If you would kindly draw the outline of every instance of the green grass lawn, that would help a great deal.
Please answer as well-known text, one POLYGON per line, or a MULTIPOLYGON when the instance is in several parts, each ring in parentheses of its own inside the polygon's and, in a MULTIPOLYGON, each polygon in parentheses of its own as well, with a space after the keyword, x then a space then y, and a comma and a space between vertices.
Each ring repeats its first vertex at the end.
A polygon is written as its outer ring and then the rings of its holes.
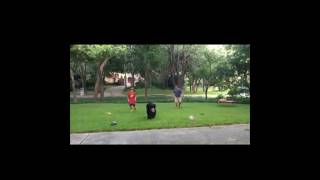
POLYGON ((213 103, 183 103, 181 109, 177 109, 174 103, 157 103, 157 115, 155 119, 151 120, 147 120, 145 109, 145 103, 138 103, 136 112, 129 112, 128 104, 122 103, 89 103, 85 104, 70 104, 70 133, 87 132, 112 131, 128 130, 149 129, 184 127, 206 126, 226 124, 249 123, 250 119, 250 105, 246 104, 224 105, 220 105, 213 103), (115 126, 111 126, 111 122, 115 120, 118 124, 115 126), (195 116, 194 121, 187 118, 191 115, 195 116), (109 111, 111 114, 107 114, 109 111))

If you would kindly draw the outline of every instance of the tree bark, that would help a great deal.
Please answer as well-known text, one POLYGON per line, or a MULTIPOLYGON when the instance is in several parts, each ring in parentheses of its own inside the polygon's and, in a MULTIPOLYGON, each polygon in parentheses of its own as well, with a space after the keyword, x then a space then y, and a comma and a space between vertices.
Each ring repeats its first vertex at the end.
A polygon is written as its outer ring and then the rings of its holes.
POLYGON ((196 87, 196 80, 193 80, 192 85, 192 89, 193 95, 196 91, 195 89, 196 87))
POLYGON ((125 88, 127 88, 127 78, 126 73, 125 71, 124 80, 125 88))
POLYGON ((145 69, 144 74, 145 72, 144 78, 145 92, 145 98, 147 98, 147 94, 148 96, 147 91, 147 87, 148 83, 147 85, 149 77, 148 76, 149 65, 149 61, 146 60, 146 55, 144 55, 143 59, 144 57, 145 67, 144 71, 145 69))
POLYGON ((86 66, 87 65, 83 64, 84 65, 83 70, 81 66, 81 71, 80 76, 81 76, 82 88, 84 89, 84 93, 85 95, 85 90, 86 90, 85 86, 86 80, 86 66))
POLYGON ((148 80, 147 76, 148 76, 147 72, 147 68, 145 68, 145 76, 144 80, 145 90, 145 98, 147 98, 147 80, 148 82, 147 78, 148 80))
POLYGON ((171 69, 172 83, 173 87, 177 85, 175 80, 177 71, 176 69, 177 67, 175 59, 175 52, 174 47, 175 49, 174 45, 170 45, 171 58, 171 62, 172 66, 171 69))
POLYGON ((127 79, 126 74, 126 63, 123 64, 124 80, 123 82, 126 89, 127 88, 127 84, 126 81, 127 83, 126 77, 127 79))
POLYGON ((180 67, 180 58, 179 60, 180 56, 179 51, 177 51, 177 57, 176 64, 177 66, 176 70, 177 76, 177 83, 178 87, 182 87, 180 85, 180 73, 179 75, 180 67))
POLYGON ((207 93, 209 85, 209 82, 206 80, 204 80, 205 92, 205 99, 207 99, 207 93))
POLYGON ((99 67, 97 70, 97 77, 95 85, 95 92, 94 97, 97 101, 98 99, 98 95, 100 92, 100 80, 99 71, 99 67))
POLYGON ((192 80, 193 79, 189 78, 189 82, 190 94, 192 91, 192 80))
POLYGON ((202 79, 202 82, 203 91, 204 93, 205 89, 204 86, 205 88, 204 83, 204 79, 202 79))
POLYGON ((199 78, 198 81, 196 84, 196 88, 195 92, 197 93, 198 87, 200 83, 201 80, 199 78))
POLYGON ((94 96, 97 101, 98 99, 98 95, 100 92, 100 100, 102 100, 104 96, 104 72, 103 74, 104 67, 108 61, 109 59, 110 61, 111 57, 106 57, 104 60, 100 61, 98 66, 97 73, 97 79, 95 85, 95 94, 94 96))
POLYGON ((81 77, 82 87, 84 90, 84 94, 86 91, 86 85, 85 87, 86 83, 86 65, 84 62, 83 64, 79 66, 81 67, 80 70, 81 70, 80 75, 81 77))
POLYGON ((74 102, 77 102, 76 92, 74 78, 73 72, 70 68, 70 73, 72 84, 73 92, 73 96, 74 102))
POLYGON ((207 85, 205 88, 205 99, 207 99, 207 95, 208 87, 207 85))
POLYGON ((131 73, 132 78, 132 82, 131 87, 134 87, 134 83, 135 81, 134 76, 134 72, 131 73))

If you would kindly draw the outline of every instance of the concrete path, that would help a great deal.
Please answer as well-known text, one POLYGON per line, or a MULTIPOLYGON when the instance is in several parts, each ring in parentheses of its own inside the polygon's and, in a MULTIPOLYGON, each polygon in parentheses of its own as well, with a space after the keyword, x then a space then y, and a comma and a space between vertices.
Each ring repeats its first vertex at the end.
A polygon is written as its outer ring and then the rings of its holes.
MULTIPOLYGON (((110 88, 106 89, 104 93, 104 97, 109 97, 124 96, 126 96, 122 94, 122 93, 125 88, 125 86, 111 86, 110 88)), ((80 91, 78 90, 76 92, 77 94, 77 98, 94 98, 94 93, 95 92, 91 91, 85 95, 81 96, 80 95, 80 91)), ((73 98, 73 95, 71 91, 70 94, 70 98, 73 98)))
POLYGON ((112 86, 111 88, 106 90, 104 94, 105 97, 110 96, 124 96, 122 93, 122 92, 125 88, 125 86, 112 86))
POLYGON ((164 129, 148 130, 134 131, 124 131, 110 132, 92 133, 70 134, 70 144, 250 144, 250 124, 240 124, 236 125, 219 126, 205 127, 186 128, 164 129))

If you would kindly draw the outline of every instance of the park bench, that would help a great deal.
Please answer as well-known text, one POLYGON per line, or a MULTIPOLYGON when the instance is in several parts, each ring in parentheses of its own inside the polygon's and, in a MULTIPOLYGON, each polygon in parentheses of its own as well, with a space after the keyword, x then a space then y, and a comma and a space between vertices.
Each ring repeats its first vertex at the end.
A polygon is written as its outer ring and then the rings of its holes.
POLYGON ((219 99, 217 103, 219 104, 221 103, 228 104, 232 104, 237 102, 233 100, 223 99, 219 99))

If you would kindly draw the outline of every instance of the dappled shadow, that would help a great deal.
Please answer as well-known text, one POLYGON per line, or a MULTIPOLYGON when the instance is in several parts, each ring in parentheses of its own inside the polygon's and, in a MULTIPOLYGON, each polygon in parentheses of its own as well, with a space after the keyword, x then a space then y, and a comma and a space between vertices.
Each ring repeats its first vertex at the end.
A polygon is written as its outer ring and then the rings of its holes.
POLYGON ((238 105, 236 104, 217 104, 217 107, 238 107, 238 105))

